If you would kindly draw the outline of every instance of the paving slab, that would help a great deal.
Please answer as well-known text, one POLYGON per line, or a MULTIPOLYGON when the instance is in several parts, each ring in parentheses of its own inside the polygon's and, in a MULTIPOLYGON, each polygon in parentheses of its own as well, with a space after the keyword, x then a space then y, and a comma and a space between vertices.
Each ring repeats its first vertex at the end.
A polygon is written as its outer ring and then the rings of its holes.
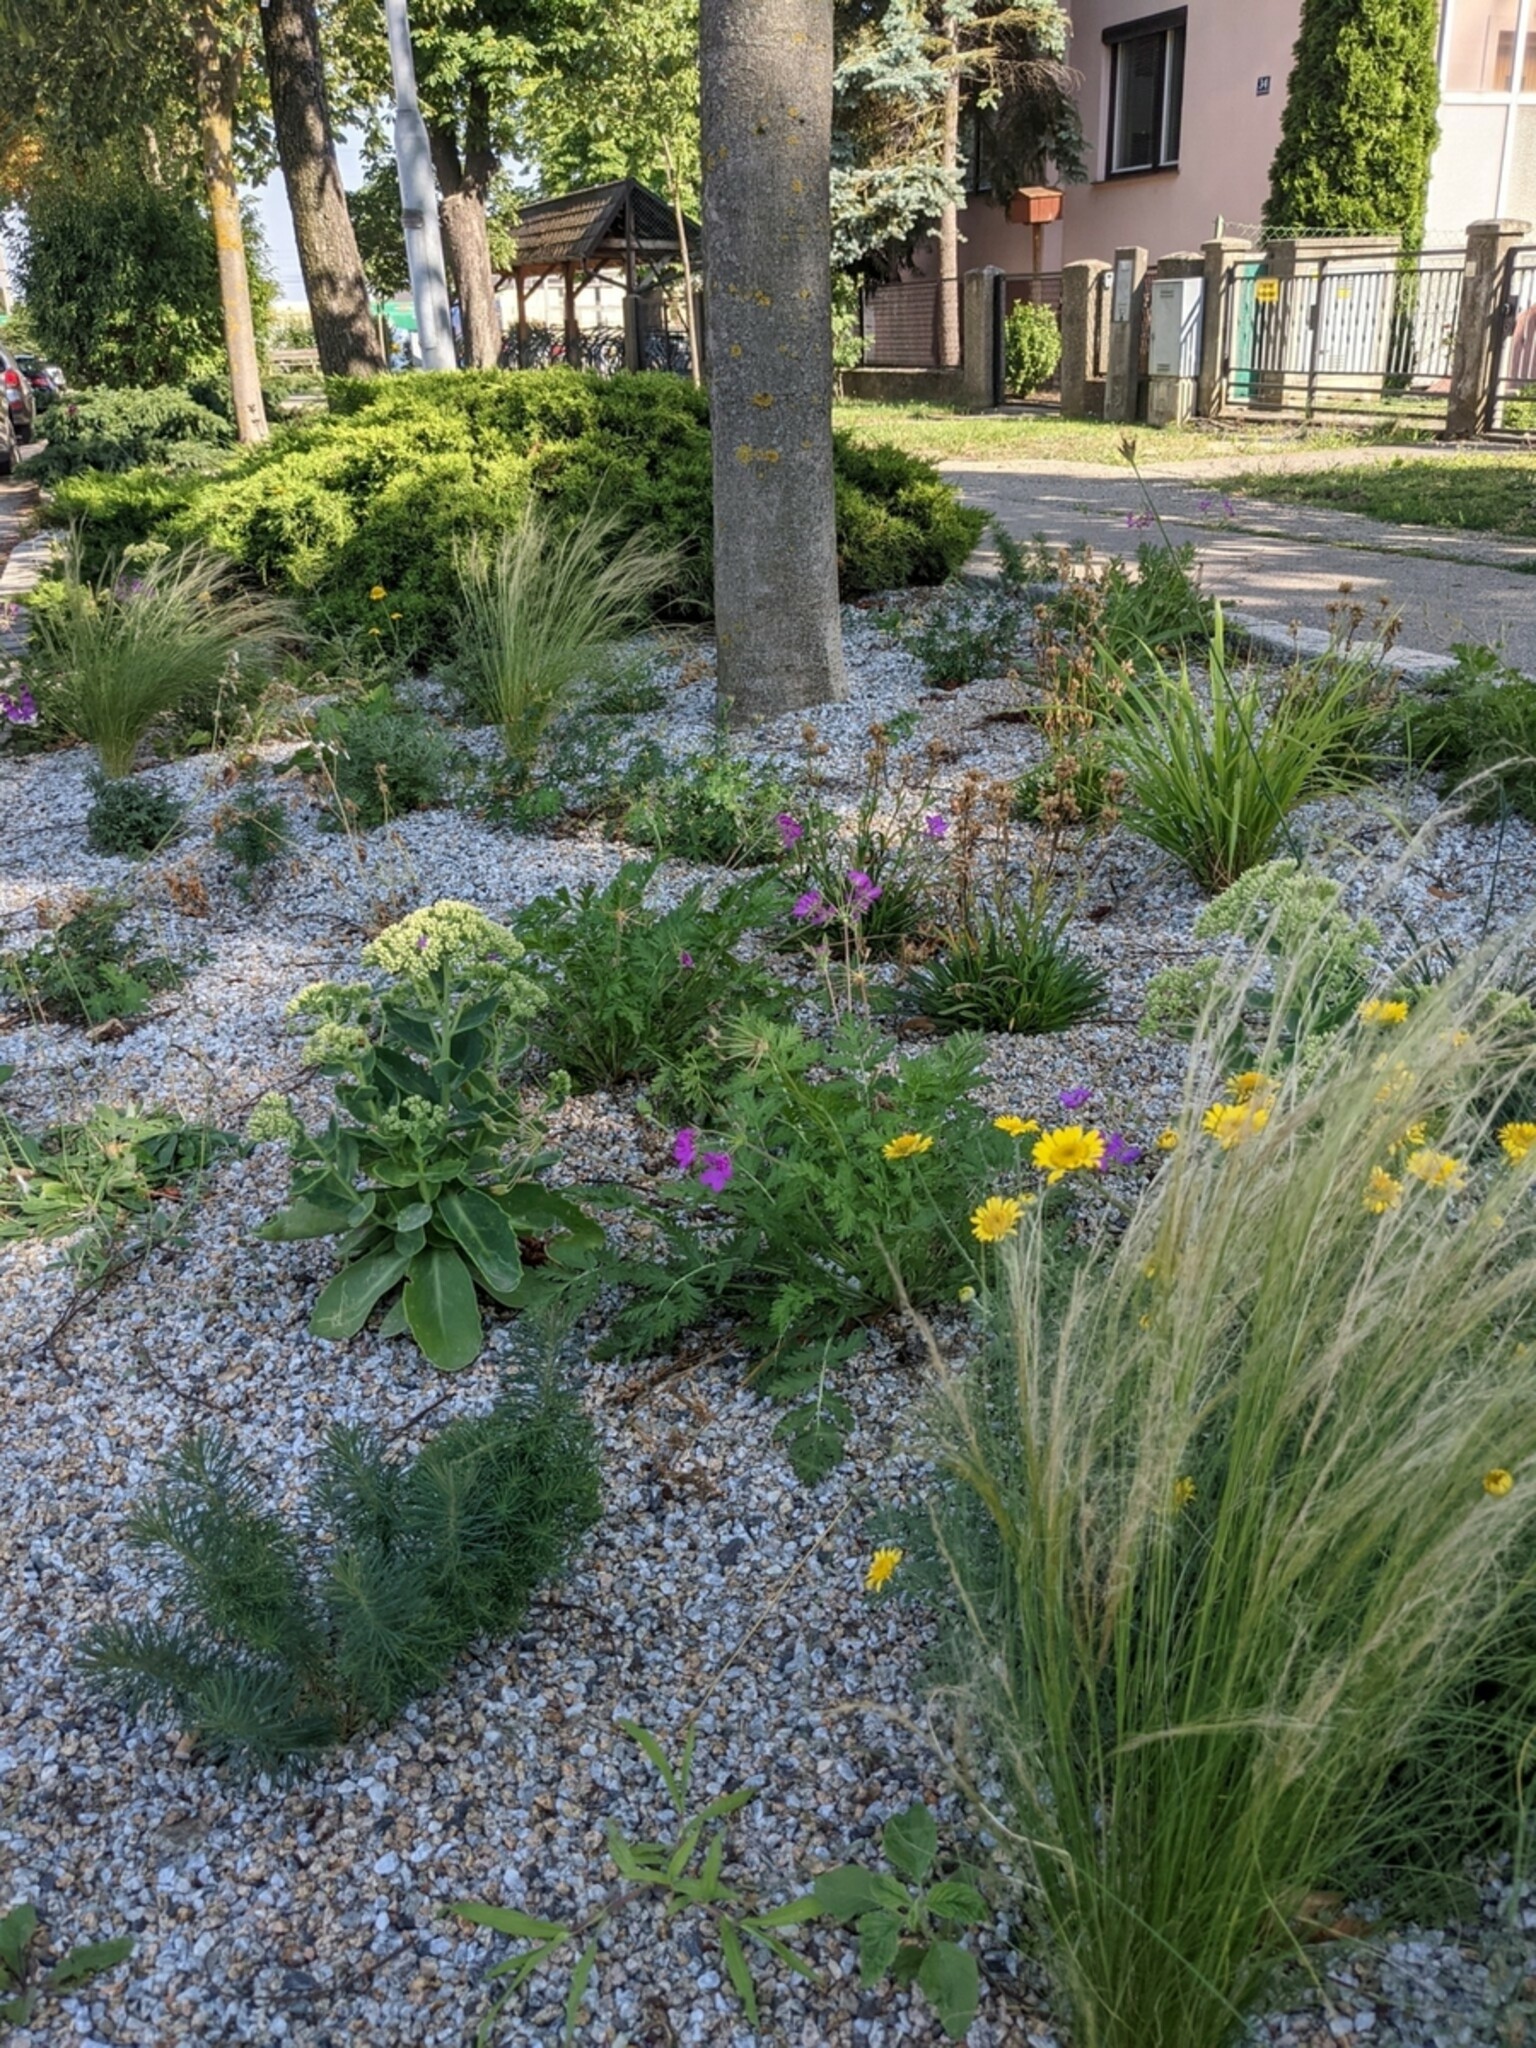
MULTIPOLYGON (((1207 590, 1247 615, 1285 631, 1293 626, 1325 633, 1352 606, 1374 617, 1382 605, 1399 616, 1402 644, 1432 654, 1448 654, 1458 641, 1494 645, 1510 665, 1536 676, 1536 541, 1423 526, 1389 524, 1332 508, 1278 504, 1255 494, 1225 495, 1223 478, 1254 467, 1252 459, 1219 458, 1174 469, 1144 464, 1145 496, 1128 468, 1066 463, 947 461, 939 465, 968 502, 990 513, 1015 540, 1042 536, 1053 548, 1090 546, 1097 554, 1129 554, 1163 530, 1174 544, 1194 543, 1207 590)), ((1340 466, 1340 452, 1287 459, 1284 468, 1340 466)), ((995 567, 996 555, 984 538, 974 566, 995 567)), ((1380 461, 1403 451, 1372 451, 1380 461)))

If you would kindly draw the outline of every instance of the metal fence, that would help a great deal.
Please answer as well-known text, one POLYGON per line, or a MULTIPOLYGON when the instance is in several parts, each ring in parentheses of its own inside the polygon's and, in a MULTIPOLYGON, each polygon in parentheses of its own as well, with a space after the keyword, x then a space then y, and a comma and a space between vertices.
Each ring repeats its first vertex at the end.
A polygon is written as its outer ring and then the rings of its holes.
POLYGON ((1509 251, 1499 283, 1497 354, 1487 428, 1524 434, 1536 431, 1536 246, 1525 245, 1509 251))
POLYGON ((1312 415, 1325 410, 1407 413, 1428 425, 1444 423, 1465 267, 1465 251, 1447 249, 1395 256, 1364 252, 1299 258, 1294 271, 1278 275, 1262 251, 1232 266, 1225 281, 1223 375, 1229 404, 1312 415))
MULTIPOLYGON (((507 331, 498 360, 500 367, 510 369, 539 369, 560 366, 612 375, 625 369, 625 337, 622 329, 609 327, 582 329, 570 335, 562 328, 530 324, 521 338, 516 328, 507 331)), ((642 368, 686 375, 690 373, 691 359, 687 334, 648 320, 643 324, 640 340, 642 368)))

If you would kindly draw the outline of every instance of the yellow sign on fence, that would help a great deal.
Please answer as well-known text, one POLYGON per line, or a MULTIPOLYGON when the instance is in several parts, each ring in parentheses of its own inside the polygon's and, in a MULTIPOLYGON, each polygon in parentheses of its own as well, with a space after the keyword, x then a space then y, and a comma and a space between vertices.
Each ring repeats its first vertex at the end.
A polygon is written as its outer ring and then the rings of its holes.
POLYGON ((1279 302, 1279 279, 1274 277, 1260 277, 1255 280, 1255 298, 1257 303, 1266 304, 1279 302))

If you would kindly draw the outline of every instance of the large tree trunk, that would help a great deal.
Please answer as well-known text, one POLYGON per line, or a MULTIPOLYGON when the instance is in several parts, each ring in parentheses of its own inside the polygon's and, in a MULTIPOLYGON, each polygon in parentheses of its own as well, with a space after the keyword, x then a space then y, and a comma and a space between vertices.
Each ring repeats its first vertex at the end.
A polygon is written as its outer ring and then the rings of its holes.
POLYGON ((385 366, 337 161, 324 84, 318 16, 314 0, 264 0, 259 9, 276 137, 321 368, 329 376, 364 376, 381 372, 385 366))
POLYGON ((470 87, 463 152, 453 131, 429 123, 428 132, 442 202, 440 211, 444 245, 461 314, 463 358, 466 367, 485 368, 496 366, 502 337, 487 230, 486 197, 498 161, 489 144, 489 106, 484 86, 470 87))
POLYGON ((714 489, 714 581, 718 698, 727 716, 737 724, 846 695, 838 602, 831 431, 832 368, 829 170, 833 59, 833 0, 702 0, 701 45, 704 262, 714 489))
POLYGON ((245 52, 243 36, 231 41, 214 12, 215 0, 204 0, 192 22, 193 83, 198 112, 205 181, 214 233, 235 426, 240 442, 265 441, 269 432, 262 395, 233 147, 233 114, 245 52))
MULTIPOLYGON (((939 275, 935 343, 938 365, 948 369, 961 363, 961 336, 958 207, 950 198, 940 212, 937 233, 939 275)), ((942 166, 947 179, 953 181, 958 171, 961 80, 957 21, 949 14, 945 23, 948 69, 943 111, 942 166)))

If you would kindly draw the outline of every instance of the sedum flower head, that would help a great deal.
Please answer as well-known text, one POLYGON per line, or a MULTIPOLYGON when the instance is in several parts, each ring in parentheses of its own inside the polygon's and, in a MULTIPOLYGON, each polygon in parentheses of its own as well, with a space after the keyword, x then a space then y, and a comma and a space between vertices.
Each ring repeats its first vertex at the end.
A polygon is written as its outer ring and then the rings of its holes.
POLYGON ((351 1067, 368 1049, 370 1043, 367 1031, 361 1025, 327 1017, 317 1024, 306 1040, 301 1056, 302 1064, 312 1067, 351 1067))
POLYGON ((303 1127, 293 1110, 287 1096, 277 1091, 269 1091, 262 1095, 252 1110, 246 1124, 246 1138, 253 1144, 275 1141, 291 1142, 303 1135, 303 1127))
POLYGON ((1498 1143, 1512 1164, 1520 1164, 1526 1161, 1528 1155, 1536 1144, 1536 1122, 1511 1122, 1501 1126, 1497 1134, 1498 1143))
POLYGON ((1047 1172, 1047 1185, 1055 1185, 1070 1171, 1097 1171, 1105 1156, 1105 1140, 1098 1130, 1072 1125, 1044 1132, 1032 1148, 1031 1158, 1037 1167, 1047 1172))
POLYGON ((527 1016, 544 1003, 543 993, 531 982, 511 969, 525 951, 513 932, 467 902, 444 898, 390 925, 363 949, 363 962, 424 992, 442 975, 457 981, 500 987, 507 1016, 527 1016))
POLYGON ((376 1133, 386 1141, 399 1140, 408 1145, 416 1145, 424 1152, 435 1148, 446 1135, 451 1121, 451 1113, 446 1107, 415 1096, 408 1096, 378 1115, 375 1126, 376 1133))
POLYGON ((882 1146, 882 1156, 889 1161, 897 1161, 926 1153, 932 1149, 935 1139, 930 1135, 908 1132, 893 1138, 882 1146))
POLYGON ((972 1213, 970 1220, 973 1237, 983 1243, 998 1243, 1011 1236, 1018 1226, 1025 1205, 1019 1198, 991 1196, 972 1213))

